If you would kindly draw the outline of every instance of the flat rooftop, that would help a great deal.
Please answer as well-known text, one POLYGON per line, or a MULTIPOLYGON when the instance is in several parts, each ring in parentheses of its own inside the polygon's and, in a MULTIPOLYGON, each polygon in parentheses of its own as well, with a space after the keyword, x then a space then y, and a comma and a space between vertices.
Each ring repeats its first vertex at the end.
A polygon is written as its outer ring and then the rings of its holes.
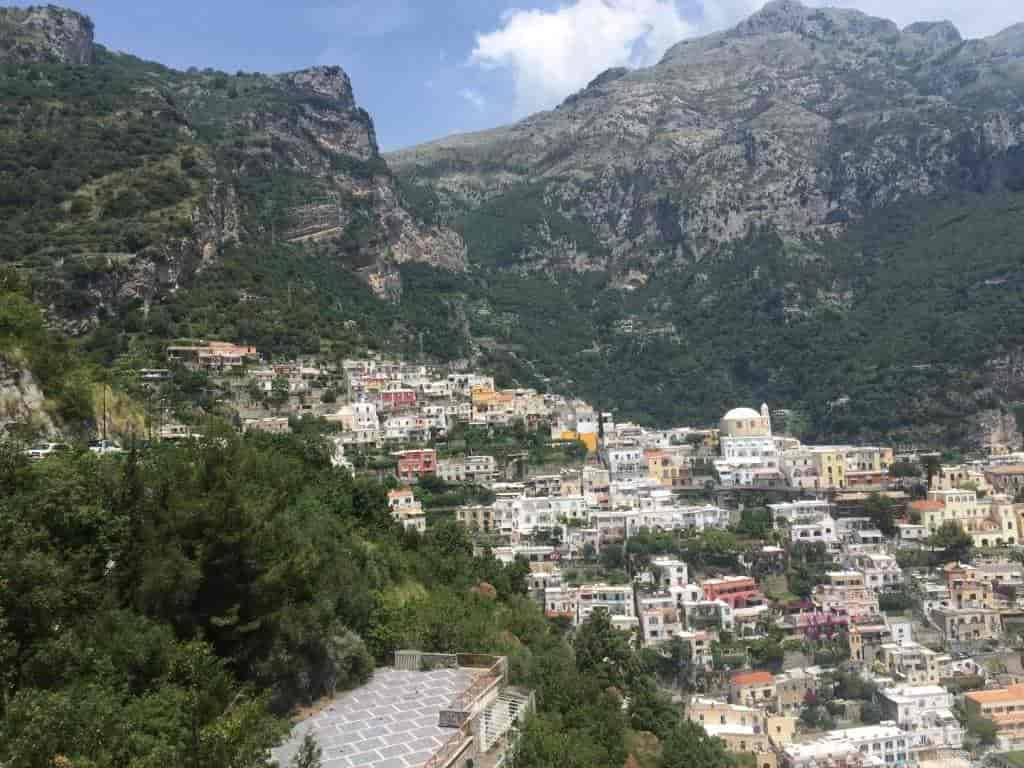
POLYGON ((439 727, 439 714, 458 696, 466 692, 482 671, 463 668, 431 670, 423 672, 380 668, 366 685, 338 696, 316 714, 296 725, 283 745, 272 751, 271 757, 281 765, 287 765, 300 746, 306 734, 311 732, 323 750, 322 768, 421 768, 458 730, 439 727))

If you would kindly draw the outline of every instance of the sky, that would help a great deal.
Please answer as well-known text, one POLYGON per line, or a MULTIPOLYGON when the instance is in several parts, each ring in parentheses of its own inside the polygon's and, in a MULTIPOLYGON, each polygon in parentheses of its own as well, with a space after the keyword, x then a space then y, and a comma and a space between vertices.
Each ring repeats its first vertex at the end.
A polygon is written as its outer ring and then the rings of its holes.
MULTIPOLYGON (((192 66, 274 73, 320 64, 341 65, 351 76, 357 100, 373 116, 382 150, 388 151, 456 133, 504 125, 538 110, 551 108, 611 66, 639 67, 655 63, 669 46, 685 38, 726 28, 758 9, 764 0, 296 0, 268 2, 233 0, 160 0, 140 3, 135 0, 57 0, 89 15, 95 22, 98 43, 181 69, 192 66)), ((810 4, 852 6, 903 25, 920 20, 950 19, 968 38, 989 35, 1024 19, 1022 0, 811 0, 810 4)), ((21 4, 0 0, 0 6, 21 4)))

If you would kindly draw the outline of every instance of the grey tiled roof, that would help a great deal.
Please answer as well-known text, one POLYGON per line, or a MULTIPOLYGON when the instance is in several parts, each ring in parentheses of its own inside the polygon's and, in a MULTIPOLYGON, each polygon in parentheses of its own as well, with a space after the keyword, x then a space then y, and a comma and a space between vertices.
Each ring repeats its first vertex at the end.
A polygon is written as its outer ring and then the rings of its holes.
POLYGON ((272 751, 272 758, 284 768, 297 750, 307 732, 312 732, 323 750, 322 768, 420 768, 456 731, 438 727, 438 713, 473 683, 474 673, 466 669, 443 669, 426 672, 411 672, 387 668, 376 671, 370 682, 358 689, 340 695, 318 713, 296 725, 283 745, 272 751))

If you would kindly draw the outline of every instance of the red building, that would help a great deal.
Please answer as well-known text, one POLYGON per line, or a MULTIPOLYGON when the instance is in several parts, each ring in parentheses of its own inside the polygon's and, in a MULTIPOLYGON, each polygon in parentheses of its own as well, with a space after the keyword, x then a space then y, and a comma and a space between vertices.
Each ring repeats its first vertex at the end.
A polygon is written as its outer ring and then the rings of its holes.
POLYGON ((382 407, 391 410, 401 409, 415 406, 417 402, 417 398, 415 390, 409 389, 396 389, 385 391, 380 394, 382 407))
POLYGON ((708 601, 721 600, 734 609, 746 607, 750 604, 760 604, 763 600, 756 582, 753 578, 740 576, 727 576, 727 577, 705 580, 702 585, 705 597, 708 601))
POLYGON ((409 483, 416 483, 421 476, 435 475, 437 470, 436 450, 431 449, 401 451, 393 454, 398 459, 397 474, 399 479, 409 483))

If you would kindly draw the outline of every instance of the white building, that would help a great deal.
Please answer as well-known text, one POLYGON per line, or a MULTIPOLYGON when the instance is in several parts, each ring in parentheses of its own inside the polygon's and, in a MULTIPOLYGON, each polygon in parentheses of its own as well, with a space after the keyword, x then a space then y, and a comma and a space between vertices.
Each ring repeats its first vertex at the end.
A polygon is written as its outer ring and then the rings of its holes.
POLYGON ((893 556, 885 554, 866 553, 854 555, 850 560, 852 566, 863 573, 865 586, 870 589, 881 591, 894 589, 904 585, 904 574, 893 556))
POLYGON ((614 481, 637 479, 644 477, 647 473, 647 466, 644 451, 640 446, 628 446, 607 449, 605 457, 611 478, 614 481))
POLYGON ((831 516, 826 515, 813 522, 793 524, 789 528, 791 542, 812 544, 819 543, 824 544, 827 550, 834 553, 840 551, 841 543, 836 531, 836 524, 831 516))
POLYGON ((686 562, 672 557, 660 556, 652 559, 651 563, 652 569, 656 569, 657 575, 657 585, 662 589, 669 589, 673 587, 685 587, 688 583, 688 567, 686 562))
POLYGON ((884 715, 887 719, 895 721, 906 734, 911 752, 928 751, 938 749, 961 749, 964 732, 953 713, 954 696, 939 685, 904 686, 881 689, 879 695, 884 715))
POLYGON ((832 731, 812 741, 787 745, 783 751, 787 763, 795 768, 802 768, 806 766, 827 765, 829 757, 838 757, 856 750, 865 758, 872 758, 885 765, 906 765, 910 759, 910 736, 891 721, 877 725, 832 731))
POLYGON ((773 527, 778 530, 782 524, 789 525, 801 523, 812 523, 831 515, 831 504, 826 500, 811 499, 771 504, 767 505, 771 513, 773 527))
MULTIPOLYGON (((579 586, 576 590, 576 612, 575 621, 577 625, 584 623, 590 619, 595 610, 605 610, 614 619, 632 619, 636 623, 634 604, 634 594, 632 585, 610 585, 602 583, 579 586)), ((620 624, 624 622, 615 622, 620 624)))

